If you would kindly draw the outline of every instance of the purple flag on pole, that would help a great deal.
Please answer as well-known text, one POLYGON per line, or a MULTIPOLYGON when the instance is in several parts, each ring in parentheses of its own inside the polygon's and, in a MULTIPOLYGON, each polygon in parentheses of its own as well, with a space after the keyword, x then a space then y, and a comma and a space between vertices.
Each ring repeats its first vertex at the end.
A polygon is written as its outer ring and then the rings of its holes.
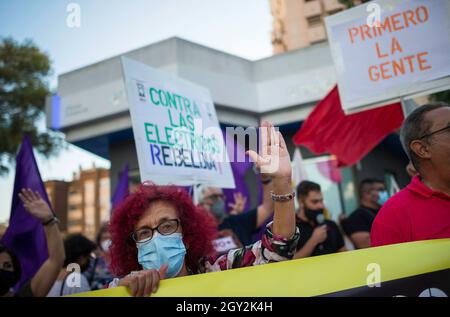
POLYGON ((114 193, 111 201, 112 207, 112 212, 122 201, 126 200, 125 199, 129 194, 129 168, 128 164, 126 164, 120 176, 120 178, 117 186, 114 193))
POLYGON ((22 285, 33 277, 48 257, 47 243, 43 227, 39 221, 26 211, 18 195, 22 188, 28 188, 39 193, 44 200, 50 205, 47 195, 33 152, 31 143, 28 137, 24 137, 23 141, 16 159, 16 170, 9 225, 2 239, 2 243, 9 249, 16 254, 20 262, 21 270, 21 277, 18 283, 14 287, 14 291, 18 291, 22 285))

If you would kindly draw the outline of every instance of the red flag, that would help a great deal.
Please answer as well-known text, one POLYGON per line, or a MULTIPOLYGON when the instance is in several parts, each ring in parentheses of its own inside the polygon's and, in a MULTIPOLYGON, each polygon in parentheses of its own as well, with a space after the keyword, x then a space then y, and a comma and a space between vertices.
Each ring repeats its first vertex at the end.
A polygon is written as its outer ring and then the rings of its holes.
POLYGON ((389 134, 400 127, 404 119, 401 104, 397 103, 349 115, 345 115, 342 109, 337 86, 335 86, 324 99, 319 102, 305 121, 302 126, 296 133, 293 138, 293 142, 298 145, 304 145, 313 152, 317 154, 328 153, 333 154, 337 157, 339 166, 346 166, 353 165, 361 159, 389 134))

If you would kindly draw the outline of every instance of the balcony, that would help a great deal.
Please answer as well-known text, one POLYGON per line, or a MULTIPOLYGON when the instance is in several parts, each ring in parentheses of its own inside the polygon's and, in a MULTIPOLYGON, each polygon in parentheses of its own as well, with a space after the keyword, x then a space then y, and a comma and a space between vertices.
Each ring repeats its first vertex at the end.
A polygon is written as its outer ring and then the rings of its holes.
POLYGON ((314 16, 321 15, 322 11, 321 5, 319 0, 315 0, 313 1, 309 1, 304 3, 304 14, 306 18, 312 17, 314 16))
POLYGON ((339 10, 341 10, 345 8, 346 7, 337 0, 323 0, 325 11, 329 13, 329 12, 333 12, 339 10))

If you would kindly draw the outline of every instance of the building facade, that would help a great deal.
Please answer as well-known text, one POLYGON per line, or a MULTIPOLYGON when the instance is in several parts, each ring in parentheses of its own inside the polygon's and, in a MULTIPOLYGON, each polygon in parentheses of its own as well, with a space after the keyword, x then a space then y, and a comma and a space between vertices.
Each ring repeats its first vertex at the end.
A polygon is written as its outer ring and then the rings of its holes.
POLYGON ((82 233, 91 239, 95 239, 96 234, 101 225, 109 220, 110 216, 110 181, 108 169, 94 167, 86 170, 80 170, 74 177, 73 181, 69 182, 57 181, 48 181, 44 183, 51 203, 58 217, 61 221, 60 228, 64 233, 82 233))
POLYGON ((69 182, 54 180, 50 180, 45 182, 44 181, 45 188, 51 205, 54 212, 60 221, 59 227, 62 232, 67 232, 68 226, 67 212, 68 208, 68 194, 69 182))
MULTIPOLYGON (((313 44, 325 41, 327 38, 324 20, 325 17, 344 10, 347 7, 338 0, 269 0, 273 19, 272 43, 273 47, 273 52, 276 54, 310 46, 313 44)), ((357 0, 351 1, 356 5, 364 1, 357 0)))

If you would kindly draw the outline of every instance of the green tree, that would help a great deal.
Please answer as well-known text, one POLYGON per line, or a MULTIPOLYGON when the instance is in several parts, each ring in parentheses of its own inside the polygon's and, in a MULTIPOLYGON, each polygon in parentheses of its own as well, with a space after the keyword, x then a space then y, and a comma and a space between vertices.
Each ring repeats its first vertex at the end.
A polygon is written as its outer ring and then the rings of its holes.
POLYGON ((49 93, 47 80, 51 69, 49 57, 44 53, 29 40, 20 43, 10 38, 5 38, 0 41, 0 175, 8 173, 9 167, 13 162, 24 135, 28 135, 35 149, 47 157, 58 152, 64 142, 61 133, 38 128, 36 123, 44 116, 45 100, 49 93))

